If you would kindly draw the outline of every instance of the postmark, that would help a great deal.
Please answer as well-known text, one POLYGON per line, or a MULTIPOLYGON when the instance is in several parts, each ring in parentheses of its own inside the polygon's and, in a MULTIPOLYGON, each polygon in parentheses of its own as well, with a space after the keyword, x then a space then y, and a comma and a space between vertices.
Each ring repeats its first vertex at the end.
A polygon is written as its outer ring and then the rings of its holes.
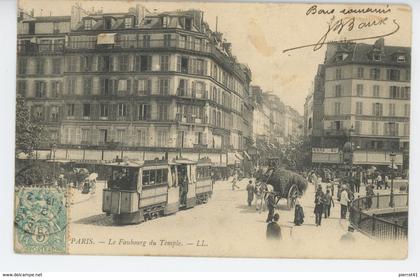
POLYGON ((58 187, 45 187, 41 188, 33 187, 23 187, 17 189, 16 194, 15 227, 15 234, 16 238, 15 251, 19 253, 57 254, 66 254, 66 249, 67 217, 68 216, 67 205, 66 190, 58 187))

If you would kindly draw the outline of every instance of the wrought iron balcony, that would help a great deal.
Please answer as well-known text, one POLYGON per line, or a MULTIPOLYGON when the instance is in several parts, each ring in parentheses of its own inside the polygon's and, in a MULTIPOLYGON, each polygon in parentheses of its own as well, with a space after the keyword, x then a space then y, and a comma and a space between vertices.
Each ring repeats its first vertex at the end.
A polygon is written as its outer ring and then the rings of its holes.
POLYGON ((208 99, 208 92, 205 90, 200 90, 194 89, 196 90, 190 89, 178 88, 177 91, 177 96, 186 98, 197 99, 208 99))
POLYGON ((24 43, 19 43, 17 46, 17 54, 20 55, 46 55, 59 54, 63 54, 64 50, 64 44, 44 44, 24 43))

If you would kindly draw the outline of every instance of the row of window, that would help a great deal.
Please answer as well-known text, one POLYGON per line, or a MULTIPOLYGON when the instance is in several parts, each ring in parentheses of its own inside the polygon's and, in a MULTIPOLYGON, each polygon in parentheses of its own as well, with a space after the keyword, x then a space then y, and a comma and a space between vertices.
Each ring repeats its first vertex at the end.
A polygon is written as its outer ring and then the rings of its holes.
MULTIPOLYGON (((104 120, 115 119, 119 119, 130 120, 130 110, 133 109, 134 120, 145 121, 152 119, 152 105, 145 103, 139 103, 133 105, 129 103, 110 104, 106 103, 100 104, 92 104, 88 103, 82 104, 76 104, 73 103, 65 105, 65 115, 67 119, 100 119, 104 120)), ((235 116, 216 109, 210 109, 210 117, 208 121, 203 106, 190 105, 178 103, 176 109, 176 120, 185 123, 209 123, 215 126, 226 128, 235 127, 232 120, 235 116)), ((59 107, 54 106, 50 108, 39 105, 34 105, 32 115, 38 120, 45 120, 45 114, 53 121, 59 121, 59 107)), ((156 120, 164 121, 171 120, 169 113, 169 108, 170 104, 166 103, 159 103, 156 107, 156 120)))
MULTIPOLYGON (((408 86, 389 86, 389 92, 388 97, 392 99, 410 99, 411 88, 408 86)), ((362 84, 357 84, 356 87, 356 96, 360 97, 367 96, 365 92, 365 86, 362 84)), ((377 85, 373 85, 372 88, 372 94, 371 92, 372 97, 384 97, 386 96, 382 95, 380 90, 381 86, 377 85)), ((341 97, 345 95, 344 91, 343 90, 343 85, 339 84, 335 86, 335 97, 341 97)))
MULTIPOLYGON (((117 143, 121 145, 129 145, 145 147, 151 146, 162 147, 168 147, 168 143, 172 144, 170 140, 170 135, 169 130, 159 129, 155 132, 156 138, 151 137, 147 128, 137 128, 132 134, 126 129, 118 129, 111 131, 108 129, 100 129, 96 131, 89 128, 85 128, 81 127, 79 136, 75 130, 70 128, 65 130, 63 139, 63 143, 72 144, 95 144, 97 140, 100 146, 109 143, 117 143)), ((192 142, 187 136, 187 131, 178 131, 178 135, 176 139, 176 146, 180 148, 191 148, 195 145, 206 145, 207 140, 204 132, 200 131, 188 132, 190 137, 192 135, 192 142)))
MULTIPOLYGON (((371 115, 378 116, 402 116, 409 117, 410 115, 410 104, 404 104, 403 113, 396 113, 396 107, 397 107, 396 103, 389 103, 388 106, 388 113, 384 115, 383 108, 383 103, 372 103, 370 116, 371 115)), ((367 113, 364 113, 364 107, 363 102, 356 102, 356 114, 359 115, 367 115, 367 113)), ((340 102, 335 102, 334 105, 334 115, 341 115, 343 114, 342 107, 342 103, 340 102)))
MULTIPOLYGON (((391 136, 398 136, 402 135, 405 136, 409 136, 410 132, 410 127, 409 123, 402 123, 403 127, 403 132, 404 133, 400 134, 400 123, 396 122, 386 122, 382 123, 375 121, 371 121, 370 123, 366 121, 355 121, 354 128, 354 134, 378 135, 391 136), (370 124, 370 130, 368 125, 364 129, 363 124, 365 123, 370 124), (380 131, 380 125, 382 125, 382 129, 380 131)), ((341 130, 344 128, 343 121, 332 121, 329 129, 337 130, 341 130)))
POLYGON ((35 64, 34 68, 32 70, 28 70, 30 67, 28 63, 28 59, 24 58, 19 58, 17 67, 18 69, 18 74, 22 75, 25 74, 35 74, 39 75, 50 74, 58 75, 62 73, 62 59, 60 58, 55 58, 51 59, 51 64, 48 68, 47 64, 47 60, 42 58, 38 58, 34 60, 35 64))
MULTIPOLYGON (((368 72, 364 72, 367 71, 364 67, 358 67, 357 70, 356 75, 355 77, 359 79, 381 80, 396 81, 410 81, 411 76, 410 75, 410 70, 405 70, 405 75, 403 79, 401 76, 401 70, 399 69, 388 69, 374 68, 370 68, 368 72), (381 73, 384 72, 386 73, 381 73)), ((335 79, 338 80, 345 78, 341 67, 337 67, 335 73, 335 79)))

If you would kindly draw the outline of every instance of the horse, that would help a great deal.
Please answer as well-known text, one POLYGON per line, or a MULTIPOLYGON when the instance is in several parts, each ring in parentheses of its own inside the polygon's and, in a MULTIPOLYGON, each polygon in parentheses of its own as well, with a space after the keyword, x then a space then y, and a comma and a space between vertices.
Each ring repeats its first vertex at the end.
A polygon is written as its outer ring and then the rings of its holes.
POLYGON ((256 210, 260 212, 265 210, 267 206, 267 200, 270 193, 273 192, 273 186, 270 185, 265 183, 257 183, 255 187, 255 191, 254 192, 256 201, 255 199, 255 202, 256 210))

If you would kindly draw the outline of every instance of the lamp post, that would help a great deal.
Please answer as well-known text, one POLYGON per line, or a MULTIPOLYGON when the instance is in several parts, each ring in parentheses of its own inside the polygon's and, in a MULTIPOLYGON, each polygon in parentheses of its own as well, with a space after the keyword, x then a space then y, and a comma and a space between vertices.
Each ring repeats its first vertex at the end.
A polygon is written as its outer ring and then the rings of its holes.
POLYGON ((394 207, 394 193, 393 188, 394 174, 394 166, 396 154, 393 152, 390 153, 391 167, 391 185, 390 200, 389 205, 390 207, 394 207))
POLYGON ((353 147, 351 139, 351 135, 353 131, 354 133, 354 128, 352 124, 351 127, 348 131, 349 133, 349 141, 348 139, 350 146, 350 157, 349 166, 350 164, 349 173, 349 177, 352 178, 353 161, 353 147))

